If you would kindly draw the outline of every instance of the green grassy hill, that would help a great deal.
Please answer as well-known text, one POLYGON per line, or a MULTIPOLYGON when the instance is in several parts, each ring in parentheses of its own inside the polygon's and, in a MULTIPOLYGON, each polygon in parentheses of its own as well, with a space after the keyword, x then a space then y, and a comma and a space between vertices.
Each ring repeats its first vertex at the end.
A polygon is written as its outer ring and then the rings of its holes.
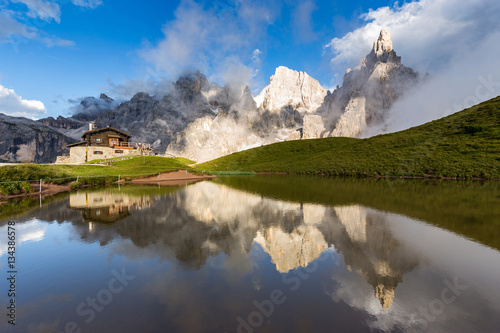
POLYGON ((197 166, 198 170, 228 171, 281 172, 305 174, 321 174, 345 176, 392 176, 472 178, 500 179, 500 96, 491 100, 441 119, 403 131, 365 139, 343 138, 330 138, 292 141, 278 143, 232 154, 197 166))
MULTIPOLYGON (((23 164, 12 166, 6 166, 0 167, 0 182, 9 181, 16 181, 44 179, 44 181, 48 181, 52 179, 71 177, 101 176, 110 177, 121 175, 123 177, 135 177, 153 175, 161 172, 165 172, 181 170, 194 170, 186 165, 194 162, 183 158, 176 159, 157 157, 135 157, 127 160, 109 160, 108 166, 98 165, 99 161, 94 161, 80 165, 47 165, 23 164)), ((70 180, 62 179, 60 183, 70 182, 70 180)))

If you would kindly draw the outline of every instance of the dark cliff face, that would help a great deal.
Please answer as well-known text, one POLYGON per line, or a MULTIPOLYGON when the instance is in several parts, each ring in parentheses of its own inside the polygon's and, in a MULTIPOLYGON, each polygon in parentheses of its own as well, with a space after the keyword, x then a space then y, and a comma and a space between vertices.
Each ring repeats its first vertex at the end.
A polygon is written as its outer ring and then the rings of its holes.
POLYGON ((177 133, 181 131, 190 123, 197 119, 208 115, 216 117, 207 99, 203 94, 210 86, 205 76, 197 72, 179 78, 177 82, 173 83, 169 92, 162 97, 158 96, 151 96, 144 92, 138 93, 129 101, 123 103, 114 110, 103 113, 96 118, 96 127, 102 127, 109 126, 118 128, 132 135, 134 141, 151 143, 156 151, 163 153, 170 142, 174 140, 177 133))
POLYGON ((63 129, 68 130, 76 129, 86 125, 85 123, 76 119, 72 118, 66 118, 58 115, 57 119, 52 118, 54 117, 49 117, 38 120, 38 122, 39 122, 45 125, 59 129, 63 129))
POLYGON ((29 162, 44 163, 55 162, 57 156, 70 152, 66 145, 76 141, 66 136, 44 124, 24 118, 12 117, 0 114, 0 161, 11 162, 29 162))

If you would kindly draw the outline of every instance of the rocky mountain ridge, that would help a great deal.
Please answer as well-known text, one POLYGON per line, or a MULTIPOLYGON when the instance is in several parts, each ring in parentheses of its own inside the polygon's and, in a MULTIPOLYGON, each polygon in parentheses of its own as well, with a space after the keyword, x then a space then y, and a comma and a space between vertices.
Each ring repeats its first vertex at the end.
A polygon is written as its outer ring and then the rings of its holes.
POLYGON ((321 106, 328 91, 322 87, 318 81, 310 77, 307 73, 294 71, 283 66, 279 66, 276 70, 274 75, 270 77, 270 82, 255 99, 258 107, 273 112, 278 112, 283 108, 290 106, 302 113, 309 112, 313 112, 321 106))
POLYGON ((322 106, 318 109, 317 114, 321 115, 325 122, 325 128, 331 132, 324 136, 337 136, 358 137, 371 126, 382 124, 386 117, 387 112, 395 101, 407 91, 413 88, 420 80, 420 76, 410 68, 403 65, 400 58, 394 50, 390 35, 386 30, 382 30, 371 51, 360 63, 356 68, 347 70, 344 76, 342 86, 338 87, 333 93, 328 93, 322 106))
POLYGON ((153 96, 141 91, 128 100, 120 104, 103 94, 98 98, 88 97, 81 100, 72 117, 45 118, 39 121, 66 136, 78 140, 87 129, 88 122, 93 121, 97 127, 111 126, 131 134, 134 141, 150 143, 157 153, 165 152, 202 162, 245 149, 280 141, 338 136, 360 137, 372 126, 378 126, 384 122, 387 112, 396 100, 420 81, 419 75, 401 63, 401 58, 395 53, 388 31, 382 30, 371 51, 356 68, 347 70, 341 86, 331 92, 321 87, 320 83, 305 73, 292 70, 282 66, 277 68, 268 85, 254 99, 248 86, 238 85, 228 85, 221 87, 214 83, 209 83, 205 76, 197 71, 182 76, 162 95, 153 96))
POLYGON ((67 144, 75 143, 75 140, 64 135, 58 131, 42 123, 25 118, 19 117, 13 117, 0 113, 0 133, 2 133, 0 140, 0 161, 7 162, 26 162, 45 163, 54 162, 58 156, 68 152, 67 144))
POLYGON ((214 119, 204 119, 187 126, 177 137, 177 142, 183 142, 181 147, 172 144, 166 149, 169 154, 180 155, 201 162, 213 159, 234 152, 279 141, 318 138, 337 136, 360 137, 372 126, 379 126, 383 123, 392 104, 406 92, 416 86, 420 80, 419 75, 401 63, 401 59, 394 50, 390 35, 386 30, 382 30, 371 51, 356 68, 347 70, 342 85, 332 92, 323 89, 319 83, 305 73, 295 71, 282 66, 277 68, 269 83, 255 99, 257 108, 245 109, 243 122, 237 118, 231 119, 224 115, 219 115, 214 119))
POLYGON ((317 81, 305 73, 295 71, 282 66, 276 69, 275 74, 270 78, 270 82, 256 98, 252 97, 249 87, 232 87, 236 92, 236 102, 229 107, 229 111, 218 113, 216 117, 208 117, 200 118, 185 128, 177 137, 176 141, 170 144, 167 149, 167 153, 186 157, 201 162, 206 161, 235 152, 263 145, 285 140, 302 127, 305 115, 315 111, 321 104, 326 92, 317 81))

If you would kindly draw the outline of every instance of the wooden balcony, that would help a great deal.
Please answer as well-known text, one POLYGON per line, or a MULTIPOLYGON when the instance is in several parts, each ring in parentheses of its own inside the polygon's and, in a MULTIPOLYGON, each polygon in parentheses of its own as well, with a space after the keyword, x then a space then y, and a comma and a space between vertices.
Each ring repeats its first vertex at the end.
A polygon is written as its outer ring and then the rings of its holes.
POLYGON ((151 149, 151 145, 146 143, 128 142, 120 142, 118 145, 114 144, 110 144, 111 149, 112 148, 119 149, 142 149, 149 150, 151 149))

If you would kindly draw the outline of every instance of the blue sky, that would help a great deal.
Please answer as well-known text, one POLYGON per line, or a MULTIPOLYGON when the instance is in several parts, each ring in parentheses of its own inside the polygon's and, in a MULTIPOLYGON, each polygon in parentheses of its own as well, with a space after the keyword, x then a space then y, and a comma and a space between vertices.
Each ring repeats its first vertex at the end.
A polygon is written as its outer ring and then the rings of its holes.
POLYGON ((386 28, 393 35, 394 47, 405 63, 421 71, 432 73, 447 70, 455 56, 477 46, 498 30, 499 5, 497 0, 478 0, 465 3, 458 0, 424 0, 397 4, 392 1, 305 1, 283 0, 251 1, 167 1, 65 0, 61 1, 39 0, 0 0, 0 112, 35 118, 70 114, 72 103, 85 96, 98 96, 102 91, 117 99, 127 99, 137 91, 161 92, 162 82, 175 80, 186 69, 198 69, 211 80, 222 85, 228 82, 249 83, 255 96, 267 84, 276 67, 280 65, 306 72, 328 89, 340 82, 346 68, 354 66, 368 53, 381 28, 386 28))

